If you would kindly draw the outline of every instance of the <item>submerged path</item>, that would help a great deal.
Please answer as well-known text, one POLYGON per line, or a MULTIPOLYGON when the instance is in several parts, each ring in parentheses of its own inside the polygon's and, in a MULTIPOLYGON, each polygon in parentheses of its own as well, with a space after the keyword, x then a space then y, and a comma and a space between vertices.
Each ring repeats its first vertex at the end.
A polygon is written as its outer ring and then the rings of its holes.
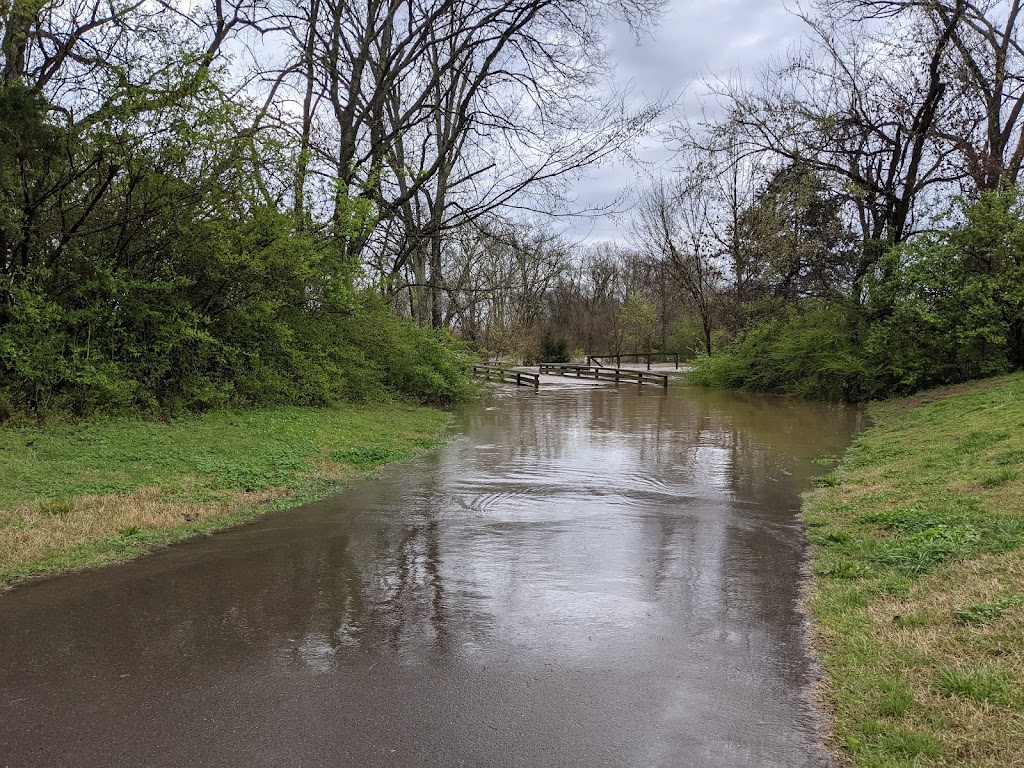
POLYGON ((811 458, 843 449, 858 417, 848 410, 686 389, 568 387, 539 392, 512 390, 461 415, 463 437, 423 459, 394 468, 338 497, 166 550, 142 561, 39 581, 0 596, 0 766, 655 766, 824 765, 815 720, 805 696, 811 677, 796 603, 803 557, 797 495, 815 471, 811 458))

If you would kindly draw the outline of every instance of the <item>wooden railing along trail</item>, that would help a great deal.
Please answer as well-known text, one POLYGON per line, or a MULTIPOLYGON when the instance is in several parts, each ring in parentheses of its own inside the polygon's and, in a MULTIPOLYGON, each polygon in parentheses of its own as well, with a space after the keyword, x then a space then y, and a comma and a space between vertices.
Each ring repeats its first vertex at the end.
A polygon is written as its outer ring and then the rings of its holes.
POLYGON ((674 361, 675 368, 679 370, 680 364, 680 355, 677 353, 630 353, 626 354, 588 355, 587 360, 587 365, 592 365, 601 366, 604 361, 614 359, 616 362, 616 367, 621 367, 622 358, 635 358, 638 362, 641 360, 646 360, 646 366, 649 371, 653 358, 665 358, 666 361, 674 361))
POLYGON ((635 383, 639 385, 650 384, 668 388, 669 376, 665 374, 652 373, 625 369, 563 363, 546 363, 540 365, 540 374, 546 374, 604 381, 635 383))
POLYGON ((527 373, 505 368, 478 364, 473 364, 473 374, 488 381, 497 381, 514 384, 518 386, 531 386, 535 389, 539 389, 540 381, 539 374, 527 373))

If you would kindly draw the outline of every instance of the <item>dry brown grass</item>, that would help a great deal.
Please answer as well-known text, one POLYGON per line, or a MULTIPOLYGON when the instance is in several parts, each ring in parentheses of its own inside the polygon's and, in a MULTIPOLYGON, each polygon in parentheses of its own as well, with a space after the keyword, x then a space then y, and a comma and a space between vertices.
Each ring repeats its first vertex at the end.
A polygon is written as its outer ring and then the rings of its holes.
POLYGON ((322 450, 319 455, 311 459, 313 468, 305 475, 307 479, 337 483, 345 483, 357 476, 358 472, 348 463, 331 459, 327 456, 328 450, 322 450))
POLYGON ((0 572, 18 563, 37 560, 84 545, 116 538, 134 530, 167 530, 224 517, 251 506, 281 499, 287 495, 284 489, 275 488, 254 492, 229 492, 221 501, 210 503, 189 502, 167 497, 159 487, 146 487, 124 495, 85 495, 62 501, 20 507, 0 514, 0 572))
MULTIPOLYGON (((957 618, 957 611, 967 606, 989 603, 1000 596, 1024 592, 1024 551, 1016 550, 950 565, 917 581, 906 597, 889 596, 872 600, 866 609, 873 646, 884 651, 884 658, 864 656, 864 674, 886 674, 905 682, 913 698, 913 706, 899 717, 899 727, 931 735, 945 744, 945 755, 933 759, 919 754, 912 765, 931 766, 961 765, 994 768, 1024 765, 1024 602, 1006 610, 1004 615, 981 626, 966 626, 957 618), (966 671, 979 668, 994 669, 1013 677, 1018 693, 1012 703, 998 703, 942 692, 940 684, 940 670, 966 671)), ((836 691, 827 677, 816 685, 814 692, 821 713, 830 725, 836 720, 836 691)), ((818 651, 842 640, 838 631, 812 628, 810 642, 818 651)), ((843 755, 842 744, 832 742, 838 754, 843 755)))

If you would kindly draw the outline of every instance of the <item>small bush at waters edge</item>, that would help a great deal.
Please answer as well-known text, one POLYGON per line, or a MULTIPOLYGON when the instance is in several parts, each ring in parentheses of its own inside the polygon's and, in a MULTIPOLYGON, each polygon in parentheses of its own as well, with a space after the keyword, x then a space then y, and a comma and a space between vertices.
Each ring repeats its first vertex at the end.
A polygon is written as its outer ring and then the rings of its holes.
POLYGON ((540 341, 538 357, 538 362, 550 362, 554 363, 570 361, 569 344, 568 340, 562 337, 557 338, 552 334, 550 330, 545 330, 540 341))
POLYGON ((857 350, 853 337, 851 312, 842 306, 820 303, 786 313, 748 329, 722 352, 712 357, 701 357, 696 360, 688 381, 694 384, 770 392, 811 399, 860 401, 877 395, 873 373, 857 350))

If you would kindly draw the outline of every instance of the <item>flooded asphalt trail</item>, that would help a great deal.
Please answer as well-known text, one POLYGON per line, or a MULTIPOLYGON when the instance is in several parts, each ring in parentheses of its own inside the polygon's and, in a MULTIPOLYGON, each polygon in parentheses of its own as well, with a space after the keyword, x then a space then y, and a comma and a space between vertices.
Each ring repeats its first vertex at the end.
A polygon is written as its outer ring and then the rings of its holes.
POLYGON ((559 389, 506 391, 491 404, 469 408, 459 418, 462 437, 425 458, 399 466, 335 498, 170 549, 138 562, 43 580, 0 595, 0 766, 809 766, 826 764, 805 692, 811 677, 796 601, 805 546, 797 516, 798 494, 817 470, 810 459, 843 450, 858 416, 849 410, 699 390, 568 386, 559 389))

